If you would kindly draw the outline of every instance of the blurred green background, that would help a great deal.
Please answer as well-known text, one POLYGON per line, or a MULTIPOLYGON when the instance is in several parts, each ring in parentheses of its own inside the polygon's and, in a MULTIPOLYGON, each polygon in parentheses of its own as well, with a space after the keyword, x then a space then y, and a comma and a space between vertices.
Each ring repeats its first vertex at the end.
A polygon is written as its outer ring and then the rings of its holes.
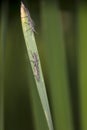
MULTIPOLYGON (((58 0, 27 0, 22 2, 28 7, 32 18, 35 24, 35 29, 37 33, 35 35, 37 45, 41 61, 47 93, 48 97, 54 126, 54 130, 87 130, 87 35, 87 3, 85 0, 81 1, 74 0, 65 0, 67 1, 62 0, 56 1, 58 0)), ((27 53, 24 39, 21 25, 20 12, 20 0, 10 1, 6 1, 2 0, 4 1, 0 1, 0 130, 48 130, 48 126, 46 121, 36 86, 33 76, 27 53)))

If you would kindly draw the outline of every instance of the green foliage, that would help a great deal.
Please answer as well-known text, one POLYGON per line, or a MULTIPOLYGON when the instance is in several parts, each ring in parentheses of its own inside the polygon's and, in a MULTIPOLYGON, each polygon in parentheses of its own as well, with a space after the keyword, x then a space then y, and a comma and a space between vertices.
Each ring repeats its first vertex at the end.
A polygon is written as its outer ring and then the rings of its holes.
POLYGON ((27 49, 28 55, 31 65, 33 73, 36 83, 37 88, 40 98, 41 102, 44 112, 47 122, 49 129, 49 130, 53 130, 53 126, 51 116, 49 105, 47 97, 45 85, 44 80, 42 73, 42 71, 39 57, 37 48, 34 36, 34 29, 31 17, 30 16, 29 12, 25 7, 23 3, 21 3, 21 19, 23 31, 24 36, 27 49))
POLYGON ((78 29, 79 27, 78 34, 79 41, 78 54, 78 70, 79 84, 80 100, 80 104, 81 122, 82 130, 86 130, 87 128, 87 122, 86 124, 87 116, 87 100, 86 102, 87 96, 87 78, 86 80, 87 74, 87 56, 86 58, 87 52, 87 38, 86 33, 87 35, 86 31, 87 33, 87 24, 86 26, 87 20, 87 5, 83 4, 81 4, 79 5, 78 14, 78 29))
POLYGON ((47 71, 49 75, 48 79, 49 79, 50 84, 49 91, 51 100, 53 116, 55 127, 56 130, 60 129, 61 130, 73 130, 72 116, 70 100, 69 89, 68 77, 67 73, 66 58, 65 48, 63 31, 62 27, 62 23, 59 10, 57 8, 57 4, 55 3, 49 3, 46 2, 42 3, 42 15, 43 39, 45 45, 46 51, 46 55, 45 55, 47 62, 48 66, 47 71))
MULTIPOLYGON (((86 34, 87 28, 87 3, 82 1, 73 4, 73 3, 69 6, 68 2, 60 1, 60 5, 54 1, 45 0, 37 1, 33 0, 28 3, 31 16, 34 20, 36 33, 35 34, 35 40, 33 34, 30 29, 29 25, 25 24, 23 25, 25 30, 29 27, 25 34, 25 38, 27 35, 27 42, 26 46, 25 43, 21 25, 21 22, 19 8, 20 3, 16 3, 15 5, 9 5, 3 2, 1 10, 0 33, 0 130, 28 130, 26 129, 35 130, 48 130, 52 128, 52 124, 53 122, 54 130, 87 130, 87 122, 86 124, 87 116, 87 104, 86 100, 87 96, 87 79, 86 81, 87 74, 86 70, 87 62, 86 54, 87 46, 87 38, 86 34), (41 66, 40 65, 34 66, 34 63, 37 63, 33 56, 34 52, 37 56, 38 60, 41 60, 41 66), (38 66, 40 70, 39 73, 41 78, 39 83, 38 70, 37 72, 38 66), (42 70, 44 75, 45 87, 43 80, 42 70), (45 110, 47 114, 48 112, 48 117, 46 118, 45 110), (9 7, 10 12, 8 15, 8 8, 9 7), (30 56, 30 62, 28 61, 30 56), (7 21, 9 17, 9 22, 7 21), (35 46, 37 42, 37 47, 35 46), (32 72, 33 69, 34 75, 32 72), (49 117, 50 121, 48 121, 49 117), (39 51, 39 57, 38 55, 39 51), (52 122, 51 121, 52 117, 52 122)), ((27 23, 27 17, 25 20, 27 23)))
POLYGON ((1 14, 1 25, 0 40, 0 130, 4 130, 4 80, 5 66, 5 48, 7 35, 5 34, 7 34, 7 30, 8 16, 8 3, 7 2, 3 3, 5 2, 2 3, 1 14))

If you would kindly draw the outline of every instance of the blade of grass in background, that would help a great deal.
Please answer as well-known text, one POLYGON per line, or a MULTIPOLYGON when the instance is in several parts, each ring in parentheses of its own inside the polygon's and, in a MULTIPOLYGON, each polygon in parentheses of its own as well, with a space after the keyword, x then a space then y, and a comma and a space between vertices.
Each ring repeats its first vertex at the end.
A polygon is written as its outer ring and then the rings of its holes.
MULTIPOLYGON (((14 7, 14 12, 12 12, 12 14, 13 18, 9 17, 12 19, 9 22, 9 27, 7 37, 7 41, 5 55, 5 78, 4 87, 5 85, 4 92, 4 116, 5 128, 3 129, 10 130, 34 130, 34 126, 32 117, 32 113, 30 97, 29 92, 29 80, 27 75, 28 71, 27 61, 26 54, 27 56, 25 45, 24 45, 22 33, 20 20, 19 15, 19 8, 13 6, 11 7, 14 7)), ((19 1, 18 3, 18 4, 20 5, 19 1)))
POLYGON ((87 2, 81 2, 83 3, 79 3, 78 10, 78 18, 77 16, 78 20, 78 38, 79 42, 78 46, 79 44, 78 48, 79 47, 78 62, 78 70, 79 74, 78 72, 79 79, 80 95, 80 104, 81 108, 80 110, 81 116, 80 120, 81 118, 81 124, 82 130, 87 130, 87 2))
POLYGON ((45 115, 49 129, 49 130, 53 130, 53 125, 51 117, 50 109, 49 106, 46 92, 45 87, 44 81, 41 68, 40 61, 36 45, 34 37, 33 31, 35 31, 33 25, 33 23, 30 17, 30 15, 28 11, 23 4, 22 2, 21 5, 21 18, 23 31, 26 44, 27 50, 31 65, 33 72, 35 78, 36 84, 40 98, 41 102, 45 115))
MULTIPOLYGON (((77 66, 77 45, 78 47, 77 42, 77 16, 76 9, 77 3, 75 3, 77 2, 73 3, 75 1, 72 1, 72 4, 69 8, 68 10, 66 7, 66 10, 62 10, 62 18, 63 26, 64 34, 65 42, 65 46, 67 57, 67 64, 68 68, 67 72, 68 70, 69 80, 70 90, 70 94, 72 105, 73 114, 73 118, 75 129, 75 130, 79 130, 80 128, 80 119, 79 114, 80 116, 79 111, 79 98, 78 83, 78 74, 77 69, 78 71, 77 66)), ((65 6, 67 4, 65 0, 64 2, 65 6)))
POLYGON ((0 32, 1 30, 0 34, 1 32, 0 45, 0 130, 4 130, 4 71, 5 73, 4 68, 5 70, 4 65, 5 61, 4 63, 5 59, 5 52, 6 38, 7 27, 8 17, 8 3, 6 2, 2 2, 1 15, 1 28, 0 32))
POLYGON ((48 67, 47 71, 49 75, 49 82, 50 86, 48 89, 50 102, 51 104, 53 117, 54 125, 55 130, 73 130, 72 112, 71 107, 69 91, 69 86, 68 82, 67 73, 66 59, 64 39, 62 29, 61 19, 59 11, 57 8, 57 3, 53 1, 48 2, 50 1, 43 0, 41 4, 41 8, 42 26, 42 33, 44 42, 44 46, 46 50, 46 56, 45 56, 47 63, 48 67))

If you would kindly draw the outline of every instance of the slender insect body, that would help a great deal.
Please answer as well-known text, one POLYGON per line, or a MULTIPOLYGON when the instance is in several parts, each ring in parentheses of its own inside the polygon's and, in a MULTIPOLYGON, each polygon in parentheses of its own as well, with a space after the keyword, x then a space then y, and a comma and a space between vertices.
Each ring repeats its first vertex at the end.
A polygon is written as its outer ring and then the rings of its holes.
POLYGON ((40 76, 39 67, 39 62, 37 56, 37 55, 34 51, 34 53, 31 52, 33 60, 30 61, 32 62, 34 66, 33 71, 34 71, 34 75, 38 82, 40 80, 40 76))
POLYGON ((34 25, 34 24, 33 20, 32 20, 29 12, 27 8, 26 11, 27 9, 28 19, 28 24, 30 25, 30 29, 34 32, 35 32, 34 25))

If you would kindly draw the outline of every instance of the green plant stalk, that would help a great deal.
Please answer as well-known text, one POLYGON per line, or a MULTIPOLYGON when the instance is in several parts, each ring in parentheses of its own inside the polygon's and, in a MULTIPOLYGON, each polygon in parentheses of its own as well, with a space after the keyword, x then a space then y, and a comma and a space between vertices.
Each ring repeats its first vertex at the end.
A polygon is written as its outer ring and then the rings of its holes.
POLYGON ((30 62, 33 72, 34 77, 36 82, 36 84, 40 98, 42 105, 45 115, 49 129, 49 130, 53 130, 53 125, 51 115, 48 101, 45 87, 43 76, 41 66, 39 57, 37 48, 34 36, 34 30, 35 32, 33 25, 32 18, 31 20, 30 15, 28 11, 25 7, 23 3, 21 3, 21 19, 23 32, 25 40, 26 45, 29 58, 30 62))
POLYGON ((5 67, 4 69, 5 59, 5 51, 6 37, 7 28, 8 16, 8 3, 6 2, 2 2, 1 15, 1 36, 0 41, 1 39, 0 46, 0 130, 4 130, 4 74, 5 70, 4 72, 5 67))
POLYGON ((87 130, 87 3, 83 2, 79 4, 78 9, 78 18, 77 16, 78 20, 78 38, 79 42, 78 47, 79 48, 78 53, 78 75, 79 79, 80 95, 80 106, 81 120, 81 124, 82 130, 87 130))
POLYGON ((47 70, 47 72, 49 75, 48 79, 50 86, 50 88, 48 88, 49 94, 50 92, 50 96, 49 98, 51 103, 52 109, 53 120, 54 124, 54 128, 57 130, 72 130, 74 129, 73 126, 72 114, 70 98, 69 92, 69 88, 67 72, 66 59, 65 46, 63 34, 62 27, 62 23, 58 7, 56 2, 44 0, 41 4, 41 8, 42 26, 42 32, 44 44, 45 49, 46 53, 47 70))

